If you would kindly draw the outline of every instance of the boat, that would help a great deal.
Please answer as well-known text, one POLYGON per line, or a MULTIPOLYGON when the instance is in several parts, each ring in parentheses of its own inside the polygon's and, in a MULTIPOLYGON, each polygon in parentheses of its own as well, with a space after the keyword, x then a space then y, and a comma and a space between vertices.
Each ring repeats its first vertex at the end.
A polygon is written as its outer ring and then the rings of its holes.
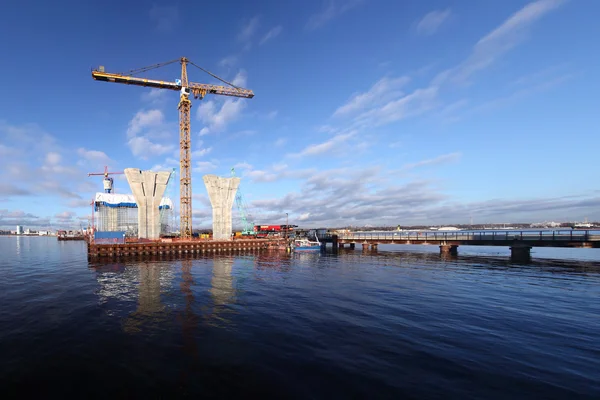
POLYGON ((294 240, 293 245, 293 250, 296 251, 319 251, 321 247, 321 243, 319 241, 317 236, 315 234, 316 241, 312 241, 307 238, 299 238, 294 240))

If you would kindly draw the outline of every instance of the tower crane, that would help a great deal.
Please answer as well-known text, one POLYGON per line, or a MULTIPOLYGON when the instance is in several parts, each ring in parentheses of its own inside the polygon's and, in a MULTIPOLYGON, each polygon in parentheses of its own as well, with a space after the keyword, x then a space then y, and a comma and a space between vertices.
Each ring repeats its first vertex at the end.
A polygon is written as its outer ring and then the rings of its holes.
POLYGON ((203 99, 206 94, 212 94, 245 98, 251 98, 255 96, 251 90, 238 87, 220 78, 190 61, 185 56, 181 58, 141 68, 124 73, 109 73, 105 71, 103 66, 92 70, 92 76, 95 80, 162 89, 166 89, 180 92, 178 107, 179 113, 180 137, 180 229, 182 238, 189 239, 192 235, 192 200, 191 177, 191 156, 190 119, 191 102, 188 96, 192 95, 197 99, 203 99), (181 64, 181 79, 169 81, 141 78, 134 75, 171 64, 178 62, 181 64), (187 64, 192 65, 229 86, 225 86, 188 82, 187 64))
POLYGON ((88 173, 88 177, 91 176, 104 176, 103 183, 103 185, 105 193, 111 193, 113 190, 113 178, 108 175, 123 174, 123 172, 108 172, 108 168, 106 165, 103 173, 88 173))

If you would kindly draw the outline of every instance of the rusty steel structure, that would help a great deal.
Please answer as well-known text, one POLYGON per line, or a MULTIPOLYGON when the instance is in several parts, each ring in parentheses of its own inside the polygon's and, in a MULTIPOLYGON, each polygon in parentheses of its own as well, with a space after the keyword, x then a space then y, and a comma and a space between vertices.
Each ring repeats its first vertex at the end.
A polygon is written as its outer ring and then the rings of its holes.
POLYGON ((238 87, 224 80, 191 62, 185 56, 181 58, 141 68, 124 73, 107 73, 102 65, 97 69, 92 70, 92 76, 94 80, 178 91, 181 93, 178 105, 180 132, 180 226, 181 238, 188 239, 192 238, 192 214, 191 159, 190 115, 191 107, 190 95, 197 99, 203 99, 206 94, 211 94, 247 98, 253 98, 255 93, 251 90, 238 87), (134 75, 171 64, 177 62, 181 63, 181 79, 173 82, 160 80, 141 78, 134 75), (188 82, 187 65, 192 65, 229 86, 188 82))
POLYGON ((138 242, 132 243, 128 242, 124 243, 104 243, 100 244, 91 242, 88 246, 88 258, 93 259, 105 258, 112 259, 134 256, 160 256, 164 257, 169 256, 192 255, 227 254, 243 253, 250 251, 270 251, 268 250, 280 251, 286 248, 287 242, 285 239, 280 238, 276 239, 249 239, 226 241, 203 240, 201 241, 164 241, 138 242))

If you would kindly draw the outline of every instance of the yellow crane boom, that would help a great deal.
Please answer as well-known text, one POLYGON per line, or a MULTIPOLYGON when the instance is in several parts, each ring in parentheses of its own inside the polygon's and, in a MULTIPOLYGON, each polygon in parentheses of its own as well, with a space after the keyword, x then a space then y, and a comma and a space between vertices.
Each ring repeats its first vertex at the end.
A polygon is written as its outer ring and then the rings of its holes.
POLYGON ((188 98, 190 94, 199 99, 203 99, 206 94, 212 94, 245 98, 251 98, 255 96, 251 90, 238 87, 201 68, 184 57, 182 58, 130 71, 126 73, 109 73, 104 71, 104 67, 92 70, 92 76, 94 80, 178 91, 180 92, 180 98, 178 103, 180 131, 180 229, 182 238, 189 239, 192 235, 192 200, 191 177, 191 155, 190 116, 191 102, 188 98), (174 63, 181 62, 181 79, 173 82, 138 77, 133 75, 174 63), (191 64, 226 84, 227 86, 189 82, 187 76, 187 64, 191 64))

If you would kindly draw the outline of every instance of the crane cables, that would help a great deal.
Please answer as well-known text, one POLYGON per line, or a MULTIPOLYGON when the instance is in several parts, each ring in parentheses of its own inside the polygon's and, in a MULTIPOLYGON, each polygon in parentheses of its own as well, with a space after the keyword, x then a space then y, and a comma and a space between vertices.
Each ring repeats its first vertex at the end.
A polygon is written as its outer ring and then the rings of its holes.
POLYGON ((208 74, 214 78, 236 89, 240 90, 241 88, 221 78, 207 70, 203 68, 188 60, 188 63, 194 66, 199 69, 208 74))
POLYGON ((149 71, 150 70, 158 68, 175 63, 176 62, 180 62, 180 59, 176 59, 174 60, 173 60, 144 67, 128 71, 128 72, 120 74, 120 75, 129 76, 133 76, 133 75, 149 71))

